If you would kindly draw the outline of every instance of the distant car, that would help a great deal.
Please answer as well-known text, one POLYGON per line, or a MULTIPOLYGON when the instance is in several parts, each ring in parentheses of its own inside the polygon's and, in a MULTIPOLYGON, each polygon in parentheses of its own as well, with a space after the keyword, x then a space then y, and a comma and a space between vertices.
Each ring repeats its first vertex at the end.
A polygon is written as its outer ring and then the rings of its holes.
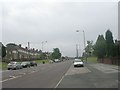
POLYGON ((84 64, 82 60, 80 59, 75 59, 74 62, 74 67, 75 67, 79 66, 80 68, 80 66, 83 67, 84 67, 84 64))
POLYGON ((60 60, 59 59, 55 59, 54 62, 60 62, 60 60))
POLYGON ((10 62, 7 66, 8 70, 13 69, 11 70, 16 69, 14 70, 18 69, 22 69, 23 68, 20 62, 10 62))
POLYGON ((49 60, 49 63, 53 63, 53 60, 49 60))
POLYGON ((37 63, 34 61, 30 61, 30 65, 33 66, 37 66, 37 63))
POLYGON ((22 62, 21 64, 23 68, 26 68, 31 66, 30 63, 31 62, 22 62))

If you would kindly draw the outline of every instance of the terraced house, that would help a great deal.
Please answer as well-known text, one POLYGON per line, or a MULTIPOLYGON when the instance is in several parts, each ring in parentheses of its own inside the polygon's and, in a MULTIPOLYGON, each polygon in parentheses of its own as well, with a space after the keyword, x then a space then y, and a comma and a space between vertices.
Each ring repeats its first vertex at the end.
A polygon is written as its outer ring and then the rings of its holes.
POLYGON ((6 55, 5 59, 9 61, 14 60, 21 60, 19 61, 28 60, 39 59, 42 52, 41 51, 40 49, 38 52, 38 48, 36 51, 33 47, 33 49, 28 49, 26 46, 25 48, 21 47, 21 44, 18 45, 13 43, 10 43, 6 45, 6 55))

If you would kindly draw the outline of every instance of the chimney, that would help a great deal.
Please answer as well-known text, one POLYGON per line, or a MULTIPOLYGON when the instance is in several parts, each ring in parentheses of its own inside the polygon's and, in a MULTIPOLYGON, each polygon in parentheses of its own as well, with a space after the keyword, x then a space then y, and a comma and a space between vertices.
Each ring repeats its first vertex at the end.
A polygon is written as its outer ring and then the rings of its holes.
POLYGON ((19 44, 19 48, 20 47, 23 45, 19 44))
POLYGON ((26 46, 25 49, 28 49, 26 46))
POLYGON ((33 47, 33 52, 35 50, 33 47))

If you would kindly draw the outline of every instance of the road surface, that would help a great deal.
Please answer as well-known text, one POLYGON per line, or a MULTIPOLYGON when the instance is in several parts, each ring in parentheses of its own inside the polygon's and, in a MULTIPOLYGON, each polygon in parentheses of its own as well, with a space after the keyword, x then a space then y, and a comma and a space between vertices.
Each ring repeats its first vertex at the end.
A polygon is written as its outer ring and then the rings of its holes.
POLYGON ((71 60, 66 61, 57 63, 50 64, 38 65, 38 67, 23 69, 15 71, 15 70, 2 73, 4 74, 4 79, 2 80, 2 84, 3 88, 118 88, 118 82, 119 84, 118 77, 118 67, 113 65, 109 65, 97 63, 86 63, 84 67, 80 67, 76 68, 73 67, 73 61, 71 60), (10 73, 12 77, 7 78, 7 77, 10 73), (12 73, 13 72, 15 73, 12 73))
MULTIPOLYGON (((13 70, 12 72, 16 73, 14 74, 16 75, 9 79, 4 79, 2 83, 2 87, 5 88, 22 88, 20 87, 25 88, 54 88, 59 81, 62 77, 67 71, 71 65, 72 63, 72 61, 64 61, 66 62, 62 62, 50 64, 45 64, 41 66, 36 67, 35 66, 34 71, 32 71, 28 68, 29 69, 24 69, 22 70, 22 69, 19 71, 19 70, 17 71, 13 70), (21 73, 23 73, 27 71, 27 73, 25 74, 19 74, 18 76, 18 72, 19 72, 21 71, 23 72, 21 73)), ((13 75, 12 73, 11 77, 13 75)), ((6 75, 8 75, 7 73, 6 75)))

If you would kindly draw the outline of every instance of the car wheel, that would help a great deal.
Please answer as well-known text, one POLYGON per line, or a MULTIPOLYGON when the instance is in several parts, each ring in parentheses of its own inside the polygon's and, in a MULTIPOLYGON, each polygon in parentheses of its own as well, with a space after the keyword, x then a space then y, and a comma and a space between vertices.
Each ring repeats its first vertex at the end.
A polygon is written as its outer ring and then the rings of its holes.
POLYGON ((10 68, 7 69, 10 70, 10 68))

